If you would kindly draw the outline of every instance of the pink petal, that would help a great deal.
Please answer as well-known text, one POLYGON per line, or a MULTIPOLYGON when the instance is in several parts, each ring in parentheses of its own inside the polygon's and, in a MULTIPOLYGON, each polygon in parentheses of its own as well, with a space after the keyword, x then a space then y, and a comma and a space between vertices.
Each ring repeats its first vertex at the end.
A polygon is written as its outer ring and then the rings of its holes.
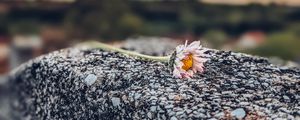
POLYGON ((198 55, 202 56, 203 55, 205 51, 201 50, 198 49, 198 50, 193 51, 193 55, 194 53, 196 56, 200 56, 198 55))
POLYGON ((186 39, 185 44, 184 46, 187 47, 188 39, 187 41, 186 39))
POLYGON ((194 74, 195 73, 191 70, 190 70, 188 71, 187 71, 190 76, 193 76, 194 74))
POLYGON ((197 71, 201 73, 205 71, 204 70, 202 66, 200 67, 196 67, 197 71))
POLYGON ((178 69, 182 68, 182 67, 184 64, 179 60, 175 60, 175 64, 178 69))
POLYGON ((185 47, 184 45, 180 45, 176 47, 176 51, 177 53, 182 51, 186 48, 185 47))
POLYGON ((185 73, 181 73, 182 77, 185 78, 191 78, 191 76, 189 74, 185 73))
POLYGON ((203 63, 195 62, 194 62, 192 70, 195 71, 203 72, 203 67, 204 67, 203 63))
POLYGON ((200 63, 203 63, 207 61, 207 59, 199 57, 193 57, 193 60, 200 63))
POLYGON ((188 55, 190 54, 188 54, 182 59, 188 59, 190 57, 188 55))
POLYGON ((186 47, 186 51, 188 52, 192 52, 198 49, 199 49, 200 45, 200 41, 195 41, 191 43, 191 44, 186 47))
POLYGON ((192 69, 195 74, 197 71, 196 67, 193 67, 192 69))
POLYGON ((196 41, 192 42, 189 46, 188 44, 187 48, 193 48, 197 49, 200 45, 200 41, 196 41))
POLYGON ((185 56, 184 52, 179 52, 181 53, 177 53, 176 58, 179 58, 180 60, 184 58, 186 55, 185 56))
POLYGON ((174 77, 178 78, 182 78, 181 73, 176 67, 174 67, 173 74, 174 77))

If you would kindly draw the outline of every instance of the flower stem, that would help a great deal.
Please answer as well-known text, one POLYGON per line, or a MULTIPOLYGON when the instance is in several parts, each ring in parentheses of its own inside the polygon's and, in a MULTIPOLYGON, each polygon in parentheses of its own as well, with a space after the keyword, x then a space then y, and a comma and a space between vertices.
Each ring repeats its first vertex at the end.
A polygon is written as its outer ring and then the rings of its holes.
POLYGON ((94 41, 90 41, 92 42, 87 42, 82 44, 80 44, 89 48, 98 48, 108 51, 118 52, 122 54, 127 55, 134 57, 138 57, 142 59, 151 60, 162 62, 168 62, 170 58, 170 56, 154 56, 146 55, 135 52, 122 49, 114 47, 110 45, 94 41))

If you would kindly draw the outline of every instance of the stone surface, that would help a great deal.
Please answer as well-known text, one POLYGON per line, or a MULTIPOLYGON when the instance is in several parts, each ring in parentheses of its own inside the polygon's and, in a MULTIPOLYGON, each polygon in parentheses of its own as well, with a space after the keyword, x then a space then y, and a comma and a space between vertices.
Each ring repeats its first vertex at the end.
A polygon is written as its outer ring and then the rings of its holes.
POLYGON ((73 48, 69 48, 42 56, 28 63, 23 65, 14 71, 10 81, 10 85, 13 90, 15 99, 11 101, 14 109, 14 117, 20 117, 24 119, 132 119, 185 119, 189 118, 194 119, 198 118, 209 119, 234 118, 235 116, 247 118, 267 118, 271 119, 280 118, 298 119, 300 115, 300 71, 297 69, 290 69, 277 67, 269 63, 266 59, 238 53, 210 50, 205 53, 211 56, 209 61, 205 64, 206 68, 204 73, 195 75, 192 79, 174 79, 172 75, 165 64, 158 62, 140 60, 125 56, 118 53, 102 51, 98 49, 84 50, 73 48), (87 81, 93 84, 86 84, 87 81))
POLYGON ((11 92, 7 91, 9 88, 9 86, 7 86, 7 76, 0 76, 0 120, 9 120, 11 119, 9 113, 10 115, 11 108, 9 102, 10 104, 9 100, 10 102, 9 93, 11 92))

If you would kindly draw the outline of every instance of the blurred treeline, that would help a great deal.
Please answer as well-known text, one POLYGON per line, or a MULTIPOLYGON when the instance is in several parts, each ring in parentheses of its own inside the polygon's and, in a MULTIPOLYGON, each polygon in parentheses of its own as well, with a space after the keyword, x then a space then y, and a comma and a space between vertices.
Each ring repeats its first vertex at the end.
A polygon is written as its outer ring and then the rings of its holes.
POLYGON ((210 4, 205 4, 195 0, 171 2, 172 1, 163 1, 149 2, 145 1, 109 0, 80 0, 62 7, 52 8, 43 6, 32 3, 28 3, 26 9, 22 8, 15 9, 0 16, 0 33, 10 34, 25 34, 38 33, 41 27, 45 25, 50 25, 61 26, 66 32, 69 39, 89 39, 94 38, 104 40, 122 40, 128 37, 141 35, 150 36, 178 36, 187 34, 192 36, 203 37, 212 43, 215 48, 219 48, 222 44, 238 37, 243 33, 247 31, 256 30, 262 31, 267 34, 267 42, 258 48, 245 51, 251 53, 268 56, 276 55, 286 59, 299 59, 300 49, 300 11, 299 7, 292 7, 271 5, 266 6, 255 4, 244 6, 214 5, 210 4))

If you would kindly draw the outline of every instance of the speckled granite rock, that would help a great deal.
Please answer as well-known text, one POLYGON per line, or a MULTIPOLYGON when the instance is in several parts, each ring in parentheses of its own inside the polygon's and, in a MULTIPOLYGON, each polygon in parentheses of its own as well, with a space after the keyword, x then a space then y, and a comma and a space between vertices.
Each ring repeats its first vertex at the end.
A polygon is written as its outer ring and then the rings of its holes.
POLYGON ((192 118, 191 119, 201 118, 203 119, 252 118, 266 118, 270 119, 279 118, 299 119, 300 113, 300 71, 296 69, 292 69, 280 68, 272 65, 265 59, 237 53, 210 50, 205 53, 212 56, 210 60, 206 63, 206 71, 202 74, 198 74, 192 79, 174 79, 164 64, 157 62, 150 62, 126 57, 117 53, 107 52, 95 49, 91 50, 80 50, 75 48, 71 48, 49 54, 38 58, 22 66, 14 72, 10 84, 14 91, 14 95, 17 98, 12 102, 14 107, 14 116, 24 119, 121 119, 171 119, 171 120, 192 118))

